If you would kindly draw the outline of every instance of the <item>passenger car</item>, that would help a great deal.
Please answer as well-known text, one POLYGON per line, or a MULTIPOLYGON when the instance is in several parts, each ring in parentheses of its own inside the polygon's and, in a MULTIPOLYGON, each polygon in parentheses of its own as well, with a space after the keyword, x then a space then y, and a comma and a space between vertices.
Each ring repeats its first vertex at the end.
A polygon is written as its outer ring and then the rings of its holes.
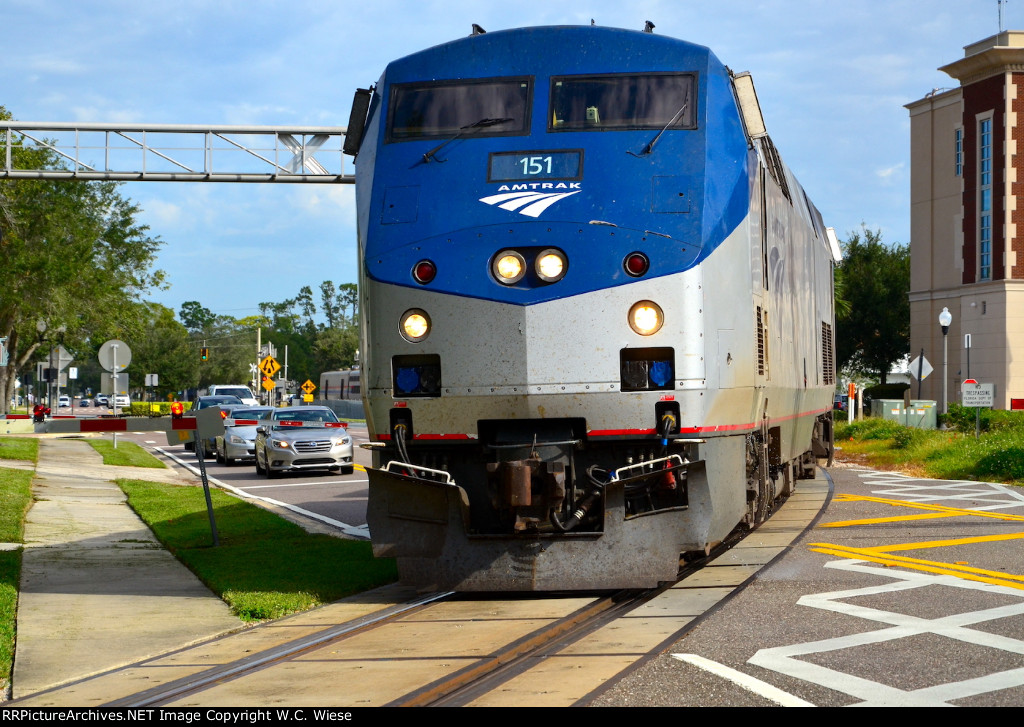
POLYGON ((71 400, 70 396, 66 395, 60 395, 58 401, 58 407, 71 407, 71 400))
POLYGON ((268 417, 260 422, 256 430, 255 448, 256 474, 274 477, 285 471, 312 469, 338 470, 345 475, 354 472, 352 439, 333 411, 326 407, 291 407, 272 411, 268 417))
MULTIPOLYGON (((214 406, 220 406, 224 408, 232 406, 242 406, 242 402, 238 397, 232 396, 207 396, 196 399, 192 406, 190 411, 194 412, 214 406)), ((215 439, 205 439, 203 452, 204 456, 209 452, 213 451, 215 444, 215 439)), ((195 441, 190 439, 183 444, 187 451, 195 451, 195 441)))
MULTIPOLYGON (((257 423, 247 424, 226 425, 224 434, 215 438, 216 461, 230 466, 239 460, 255 460, 255 442, 257 423)), ((228 416, 228 420, 259 420, 271 414, 275 409, 268 407, 236 407, 231 409, 228 416)))
POLYGON ((115 395, 115 406, 120 408, 131 407, 131 402, 130 397, 127 395, 115 395))

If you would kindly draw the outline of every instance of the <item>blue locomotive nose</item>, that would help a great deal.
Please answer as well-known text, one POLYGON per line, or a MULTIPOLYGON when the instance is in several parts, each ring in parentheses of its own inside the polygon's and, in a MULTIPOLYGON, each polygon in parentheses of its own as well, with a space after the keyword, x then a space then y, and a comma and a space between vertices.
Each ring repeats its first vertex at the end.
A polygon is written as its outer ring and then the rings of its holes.
POLYGON ((739 524, 763 521, 776 494, 792 491, 793 479, 812 471, 833 382, 831 263, 820 218, 766 136, 751 79, 732 73, 706 47, 642 32, 593 27, 552 27, 477 34, 391 62, 372 93, 356 164, 361 262, 360 282, 364 396, 374 451, 367 518, 376 555, 397 558, 402 581, 421 588, 474 591, 645 588, 675 577, 681 552, 704 552, 739 524))

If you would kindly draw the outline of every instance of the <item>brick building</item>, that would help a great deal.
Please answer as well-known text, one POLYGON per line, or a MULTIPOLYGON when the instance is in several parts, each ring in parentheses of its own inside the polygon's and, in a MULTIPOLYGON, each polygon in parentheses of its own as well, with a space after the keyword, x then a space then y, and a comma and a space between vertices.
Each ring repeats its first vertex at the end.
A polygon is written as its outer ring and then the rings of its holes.
POLYGON ((979 382, 995 384, 995 408, 1024 407, 1024 31, 1006 31, 966 47, 963 58, 940 68, 961 84, 953 90, 937 90, 908 105, 911 125, 911 356, 923 350, 936 371, 924 381, 922 396, 942 402, 943 336, 938 317, 945 306, 953 316, 948 336, 948 400, 958 402, 961 382, 968 374, 979 382), (970 351, 965 346, 965 334, 971 334, 970 351))

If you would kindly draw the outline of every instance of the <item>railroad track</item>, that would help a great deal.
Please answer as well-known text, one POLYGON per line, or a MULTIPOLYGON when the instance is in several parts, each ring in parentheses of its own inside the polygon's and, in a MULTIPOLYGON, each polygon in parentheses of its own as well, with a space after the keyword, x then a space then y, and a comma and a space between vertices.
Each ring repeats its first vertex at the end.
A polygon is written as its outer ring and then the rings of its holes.
MULTIPOLYGON (((246 656, 225 662, 109 702, 105 706, 131 708, 210 706, 245 701, 240 695, 251 693, 251 683, 288 682, 287 676, 277 679, 273 674, 295 670, 297 664, 330 662, 334 665, 364 661, 366 643, 392 643, 400 653, 411 624, 441 624, 449 628, 433 629, 434 643, 424 642, 420 645, 435 654, 444 653, 452 668, 438 670, 435 660, 414 655, 406 662, 402 658, 370 657, 378 661, 407 664, 422 661, 422 670, 405 675, 411 687, 378 704, 385 706, 462 706, 496 691, 542 659, 557 653, 672 587, 669 583, 658 589, 594 594, 568 594, 561 597, 526 594, 502 597, 433 593, 346 623, 335 625, 246 656), (463 647, 452 645, 451 632, 472 627, 475 634, 463 647)), ((364 694, 372 692, 379 675, 372 669, 364 671, 367 683, 361 685, 347 673, 345 691, 364 694)), ((706 558, 681 564, 680 579, 699 570, 706 558)), ((331 695, 330 667, 323 671, 324 682, 315 691, 320 694, 331 695)))
POLYGON ((435 594, 415 597, 398 587, 372 592, 82 680, 15 700, 9 706, 163 707, 286 706, 438 706, 530 704, 540 706, 583 704, 625 671, 677 640, 702 614, 725 599, 780 551, 775 541, 782 530, 797 538, 807 521, 774 527, 770 536, 739 533, 705 558, 681 563, 680 581, 652 590, 611 593, 527 594, 435 594))

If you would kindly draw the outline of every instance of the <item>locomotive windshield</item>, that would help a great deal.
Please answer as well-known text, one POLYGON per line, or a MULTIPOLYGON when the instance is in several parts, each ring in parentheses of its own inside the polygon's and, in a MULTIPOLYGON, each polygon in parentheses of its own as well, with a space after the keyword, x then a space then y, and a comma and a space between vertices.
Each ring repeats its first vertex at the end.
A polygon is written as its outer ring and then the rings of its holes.
POLYGON ((549 116, 549 130, 590 130, 666 128, 695 129, 695 78, 693 74, 616 74, 612 75, 553 77, 551 85, 551 112, 549 116))
POLYGON ((515 135, 528 133, 532 80, 528 78, 502 78, 467 81, 451 81, 430 83, 398 84, 392 86, 387 141, 446 137, 471 129, 473 136, 515 135))

